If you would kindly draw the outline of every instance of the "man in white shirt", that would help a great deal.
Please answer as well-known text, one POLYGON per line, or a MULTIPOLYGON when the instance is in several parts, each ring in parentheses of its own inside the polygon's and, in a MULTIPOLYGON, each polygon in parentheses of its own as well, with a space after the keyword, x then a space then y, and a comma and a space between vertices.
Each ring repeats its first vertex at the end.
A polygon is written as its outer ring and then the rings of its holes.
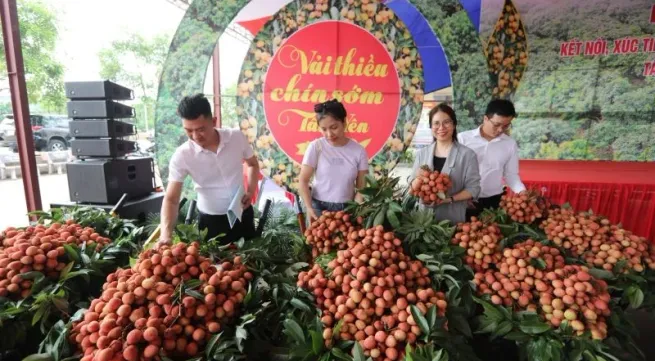
POLYGON ((516 112, 512 102, 507 100, 498 99, 490 102, 486 109, 483 124, 478 128, 458 134, 458 141, 465 146, 473 150, 477 155, 481 177, 481 190, 478 200, 473 202, 474 208, 467 209, 467 220, 472 216, 479 216, 483 209, 490 208, 498 208, 502 196, 504 192, 503 179, 505 183, 513 192, 520 193, 526 189, 519 176, 519 164, 518 147, 516 141, 506 134, 511 125, 512 120, 516 117, 516 112))
POLYGON ((161 211, 161 234, 158 244, 166 244, 170 243, 178 215, 178 209, 184 181, 187 175, 191 176, 198 196, 197 207, 199 214, 199 230, 208 229, 207 240, 222 234, 226 235, 219 240, 224 244, 244 238, 248 239, 254 237, 254 211, 251 205, 251 196, 256 190, 259 171, 259 164, 245 136, 237 129, 225 129, 215 128, 217 119, 213 117, 209 101, 203 94, 185 97, 178 105, 178 112, 189 140, 177 148, 170 160, 168 183, 161 211), (243 211, 241 221, 237 220, 231 228, 227 216, 229 205, 243 184, 243 161, 248 164, 248 186, 241 200, 243 211))

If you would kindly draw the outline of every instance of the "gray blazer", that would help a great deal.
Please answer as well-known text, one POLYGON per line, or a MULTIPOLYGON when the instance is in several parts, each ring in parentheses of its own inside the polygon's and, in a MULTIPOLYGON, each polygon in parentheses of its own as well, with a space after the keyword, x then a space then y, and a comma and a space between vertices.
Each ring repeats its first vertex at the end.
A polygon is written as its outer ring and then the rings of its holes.
MULTIPOLYGON (((477 157, 474 151, 467 147, 455 141, 448 155, 445 163, 441 172, 448 174, 452 182, 451 188, 447 192, 447 197, 454 195, 465 189, 472 194, 473 199, 477 199, 481 189, 480 184, 481 177, 479 171, 477 157)), ((452 203, 433 206, 437 220, 449 220, 453 223, 466 222, 466 210, 468 201, 460 201, 452 203)), ((431 170, 433 170, 433 160, 436 143, 433 143, 419 150, 416 155, 413 167, 412 181, 416 175, 419 169, 424 165, 428 165, 431 170)), ((422 208, 428 207, 421 203, 419 207, 422 208)))

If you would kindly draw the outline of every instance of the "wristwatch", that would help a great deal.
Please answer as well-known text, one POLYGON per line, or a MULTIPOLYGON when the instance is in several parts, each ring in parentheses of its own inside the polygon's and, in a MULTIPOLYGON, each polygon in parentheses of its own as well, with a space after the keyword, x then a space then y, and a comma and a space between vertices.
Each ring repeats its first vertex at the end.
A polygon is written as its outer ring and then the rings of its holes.
POLYGON ((449 197, 450 202, 448 203, 454 203, 454 197, 450 196, 452 197, 449 197))

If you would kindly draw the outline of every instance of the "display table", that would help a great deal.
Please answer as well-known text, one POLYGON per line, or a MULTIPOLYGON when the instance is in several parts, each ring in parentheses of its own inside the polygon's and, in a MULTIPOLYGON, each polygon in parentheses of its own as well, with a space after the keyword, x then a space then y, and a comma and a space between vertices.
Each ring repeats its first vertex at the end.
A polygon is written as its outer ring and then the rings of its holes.
POLYGON ((613 222, 622 224, 624 228, 655 242, 655 162, 627 162, 520 160, 520 175, 527 188, 537 188, 556 204, 570 203, 575 210, 591 210, 595 213, 606 216, 613 222))

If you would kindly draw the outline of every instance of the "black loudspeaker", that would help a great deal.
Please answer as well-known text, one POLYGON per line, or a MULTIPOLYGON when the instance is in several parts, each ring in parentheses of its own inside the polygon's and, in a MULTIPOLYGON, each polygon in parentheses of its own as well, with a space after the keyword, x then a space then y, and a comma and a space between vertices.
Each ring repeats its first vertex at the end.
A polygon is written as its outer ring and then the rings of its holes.
POLYGON ((76 202, 113 204, 117 202, 124 193, 128 194, 128 200, 150 194, 155 189, 154 164, 152 158, 125 158, 127 159, 101 160, 96 159, 67 163, 67 174, 71 201, 76 202))
POLYGON ((74 100, 67 103, 68 116, 74 119, 78 119, 82 118, 87 119, 92 119, 96 118, 100 119, 109 118, 131 118, 135 116, 135 112, 133 108, 123 104, 109 100, 74 100))
POLYGON ((73 155, 77 157, 102 157, 113 158, 122 157, 132 152, 136 151, 136 142, 128 141, 117 139, 76 139, 71 139, 71 150, 73 155))
POLYGON ((95 138, 99 137, 104 138, 118 138, 137 134, 134 124, 119 121, 111 119, 99 119, 97 120, 73 120, 69 122, 70 135, 76 138, 95 138))
POLYGON ((134 94, 132 90, 119 85, 107 80, 103 81, 93 81, 71 82, 66 82, 65 85, 66 97, 72 100, 79 99, 100 99, 123 100, 130 100, 134 98, 134 94))

